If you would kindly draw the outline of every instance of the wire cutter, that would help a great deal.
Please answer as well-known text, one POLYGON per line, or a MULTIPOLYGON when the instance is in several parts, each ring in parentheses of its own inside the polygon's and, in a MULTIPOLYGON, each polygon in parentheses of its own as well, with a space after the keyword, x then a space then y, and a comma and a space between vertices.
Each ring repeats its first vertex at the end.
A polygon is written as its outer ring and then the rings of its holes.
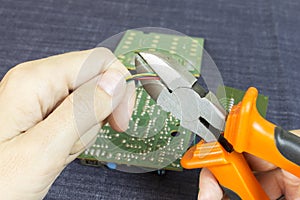
POLYGON ((135 61, 136 69, 138 73, 156 73, 161 80, 141 80, 142 85, 147 92, 157 103, 164 110, 171 113, 175 117, 180 120, 180 125, 200 136, 202 139, 198 144, 190 148, 183 156, 181 160, 181 165, 185 168, 189 169, 206 167, 212 172, 227 195, 232 199, 262 200, 269 199, 253 174, 242 153, 246 152, 268 161, 285 170, 299 177, 300 177, 300 137, 297 136, 269 122, 260 115, 257 110, 256 103, 258 93, 257 89, 252 87, 248 89, 241 102, 233 107, 229 113, 225 112, 220 105, 215 95, 211 92, 204 89, 193 75, 169 57, 162 53, 140 52, 136 54, 135 61))

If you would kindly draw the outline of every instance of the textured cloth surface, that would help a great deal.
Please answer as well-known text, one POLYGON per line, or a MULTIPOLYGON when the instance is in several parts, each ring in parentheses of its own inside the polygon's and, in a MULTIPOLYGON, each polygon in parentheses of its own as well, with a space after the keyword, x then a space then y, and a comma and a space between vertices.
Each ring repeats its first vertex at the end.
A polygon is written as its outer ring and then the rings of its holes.
MULTIPOLYGON (((244 90, 253 85, 270 98, 267 118, 287 129, 293 129, 300 128, 300 97, 299 79, 300 43, 300 3, 296 0, 267 0, 263 1, 215 0, 210 1, 196 0, 140 0, 103 0, 99 1, 87 0, 76 1, 30 0, 26 1, 18 0, 0 0, 0 80, 9 69, 18 63, 39 58, 70 51, 92 48, 108 37, 131 28, 151 26, 170 28, 191 36, 202 37, 206 39, 205 46, 222 73, 225 85, 235 87, 244 90)), ((54 184, 46 198, 47 200, 58 199, 178 199, 196 199, 198 188, 198 171, 170 172, 163 178, 151 173, 145 174, 130 174, 99 168, 85 167, 75 162, 66 168, 54 184)))

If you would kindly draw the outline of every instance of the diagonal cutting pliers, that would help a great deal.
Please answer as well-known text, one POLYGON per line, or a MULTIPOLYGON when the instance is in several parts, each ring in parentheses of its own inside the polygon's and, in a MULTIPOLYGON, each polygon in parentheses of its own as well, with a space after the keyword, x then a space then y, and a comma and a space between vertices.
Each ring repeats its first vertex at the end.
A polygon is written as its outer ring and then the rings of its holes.
POLYGON ((200 136, 202 139, 199 143, 188 150, 181 159, 181 163, 184 168, 190 169, 207 167, 214 175, 224 190, 231 199, 263 200, 269 198, 261 187, 252 172, 242 153, 246 152, 268 161, 281 168, 299 177, 300 177, 300 137, 281 128, 269 122, 260 115, 257 110, 256 103, 258 92, 256 88, 250 87, 241 102, 233 107, 229 113, 224 110, 213 93, 203 88, 192 74, 181 66, 174 60, 163 53, 151 52, 140 52, 136 54, 135 61, 136 69, 138 73, 156 73, 161 80, 142 80, 141 82, 144 88, 163 110, 169 112, 175 117, 180 120, 180 125, 200 136))

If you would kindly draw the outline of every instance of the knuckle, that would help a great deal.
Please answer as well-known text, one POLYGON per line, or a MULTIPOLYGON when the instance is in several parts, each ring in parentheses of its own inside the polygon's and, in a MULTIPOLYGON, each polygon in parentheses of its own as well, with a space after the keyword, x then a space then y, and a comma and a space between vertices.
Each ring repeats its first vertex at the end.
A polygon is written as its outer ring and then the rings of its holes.
POLYGON ((19 64, 13 68, 9 70, 8 74, 7 72, 7 77, 6 77, 9 82, 12 83, 18 82, 19 83, 25 84, 26 82, 34 77, 35 77, 32 73, 32 71, 29 64, 27 63, 21 63, 23 64, 19 64))
POLYGON ((125 76, 126 74, 126 76, 130 75, 129 71, 127 69, 117 58, 111 50, 105 47, 98 47, 92 50, 92 54, 93 54, 99 58, 102 58, 104 69, 106 70, 110 68, 118 70, 121 73, 125 76))
POLYGON ((96 55, 103 59, 104 63, 104 65, 109 66, 118 59, 116 57, 111 50, 105 47, 98 47, 93 50, 96 55))
POLYGON ((67 98, 70 104, 72 105, 73 109, 73 114, 75 118, 76 122, 79 118, 80 120, 78 121, 85 121, 82 119, 89 120, 90 120, 94 117, 90 114, 93 113, 94 107, 94 102, 92 98, 88 95, 83 94, 80 92, 76 92, 67 98))
POLYGON ((96 51, 102 54, 102 55, 113 56, 114 56, 113 52, 109 49, 105 47, 98 47, 94 49, 96 50, 94 51, 96 51))
POLYGON ((115 60, 116 58, 112 51, 109 49, 105 47, 97 47, 91 50, 91 54, 93 55, 93 54, 99 58, 100 58, 104 60, 115 60))

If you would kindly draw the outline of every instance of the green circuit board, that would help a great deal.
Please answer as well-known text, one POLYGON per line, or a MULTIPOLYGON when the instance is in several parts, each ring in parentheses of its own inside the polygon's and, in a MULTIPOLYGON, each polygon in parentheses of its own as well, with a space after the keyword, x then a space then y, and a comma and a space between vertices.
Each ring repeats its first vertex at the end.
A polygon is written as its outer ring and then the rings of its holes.
MULTIPOLYGON (((216 94, 221 104, 225 109, 227 111, 229 111, 233 105, 235 105, 242 101, 243 98, 246 92, 246 91, 239 90, 231 87, 223 86, 218 88, 217 94, 216 94), (224 98, 220 97, 220 92, 219 91, 223 89, 224 88, 226 93, 226 97, 224 98)), ((258 111, 261 115, 261 116, 266 117, 268 104, 268 97, 261 94, 259 94, 257 100, 256 104, 258 111)))
MULTIPOLYGON (((142 87, 137 87, 137 91, 136 105, 127 131, 120 133, 115 131, 106 125, 100 130, 95 144, 78 157, 83 164, 97 166, 109 163, 113 163, 118 165, 135 166, 154 169, 162 169, 181 171, 180 159, 182 155, 192 143, 195 135, 180 126, 180 122, 171 115, 162 110, 155 103, 145 91, 142 87)), ((115 54, 130 71, 135 71, 134 60, 135 52, 143 50, 152 51, 166 51, 174 56, 175 59, 184 67, 191 71, 195 76, 199 76, 203 52, 204 38, 190 38, 186 36, 182 36, 152 33, 145 33, 140 31, 130 30, 125 33, 115 50, 115 54), (191 69, 190 62, 197 67, 191 69), (187 58, 189 63, 185 63, 187 58), (177 56, 178 53, 181 57, 177 56)), ((225 86, 225 90, 228 98, 221 99, 221 103, 225 108, 229 108, 232 103, 237 104, 242 98, 245 92, 225 86)), ((265 113, 268 102, 268 98, 264 96, 260 95, 258 105, 258 109, 261 113, 265 113)))
POLYGON ((155 169, 166 168, 170 170, 182 170, 178 160, 185 151, 189 144, 191 138, 191 134, 188 130, 181 129, 179 135, 178 127, 179 121, 167 113, 161 110, 149 96, 149 95, 144 92, 142 88, 137 88, 137 95, 136 108, 133 113, 129 128, 126 132, 120 133, 113 130, 107 125, 102 128, 98 134, 98 138, 95 144, 83 154, 79 157, 86 159, 112 163, 123 164, 135 166, 151 168, 155 169))
MULTIPOLYGON (((179 160, 190 144, 194 137, 192 133, 179 126, 179 121, 169 114, 160 109, 142 87, 138 87, 136 91, 137 92, 136 105, 127 131, 123 133, 116 132, 106 124, 99 132, 96 143, 82 154, 79 157, 83 164, 99 165, 105 163, 115 163, 119 165, 128 165, 155 169, 182 170, 179 160)), ((195 76, 199 76, 202 54, 202 49, 204 42, 204 38, 190 38, 186 36, 182 36, 151 33, 145 33, 140 31, 130 30, 125 33, 114 52, 117 57, 128 69, 134 73, 135 68, 134 63, 135 52, 144 50, 151 51, 166 51, 172 55, 181 65, 191 71, 195 76), (196 68, 191 67, 191 62, 196 68), (187 59, 190 63, 185 63, 187 59), (182 57, 177 56, 178 54, 182 57)))
POLYGON ((189 71, 193 72, 195 76, 199 76, 199 72, 201 71, 201 66, 203 50, 204 42, 204 38, 198 38, 185 36, 164 34, 154 33, 145 33, 141 31, 130 30, 125 33, 114 52, 115 54, 129 70, 135 70, 134 61, 135 52, 144 50, 152 52, 159 51, 166 51, 171 55, 178 61, 180 65, 186 67, 189 71))

